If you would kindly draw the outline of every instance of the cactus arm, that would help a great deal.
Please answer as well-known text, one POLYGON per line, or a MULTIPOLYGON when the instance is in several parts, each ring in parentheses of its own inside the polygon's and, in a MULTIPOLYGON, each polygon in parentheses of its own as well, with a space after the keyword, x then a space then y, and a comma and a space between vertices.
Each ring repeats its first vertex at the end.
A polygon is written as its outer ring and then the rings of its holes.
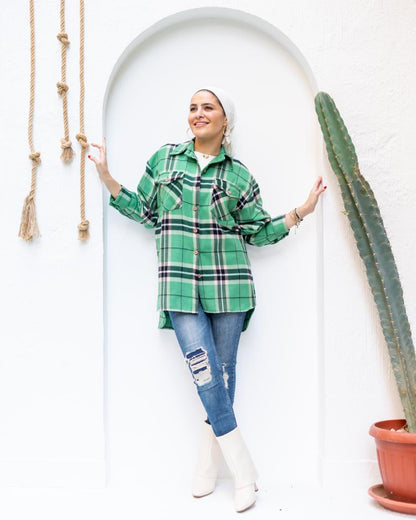
POLYGON ((315 99, 315 107, 324 137, 331 166, 338 179, 346 212, 351 225, 360 255, 365 265, 367 276, 378 311, 383 332, 388 348, 392 366, 409 430, 416 433, 416 360, 410 327, 405 309, 401 284, 391 248, 376 200, 369 184, 360 172, 354 146, 333 100, 327 94, 320 92, 315 99))

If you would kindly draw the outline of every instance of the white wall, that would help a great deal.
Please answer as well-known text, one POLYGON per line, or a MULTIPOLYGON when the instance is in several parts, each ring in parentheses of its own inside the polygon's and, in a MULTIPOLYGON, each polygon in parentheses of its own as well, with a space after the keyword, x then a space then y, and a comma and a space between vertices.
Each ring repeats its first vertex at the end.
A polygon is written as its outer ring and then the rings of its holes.
MULTIPOLYGON (((192 470, 186 434, 199 410, 196 396, 190 397, 186 370, 180 380, 180 357, 170 332, 156 330, 156 318, 140 320, 155 300, 155 258, 151 234, 108 209, 93 168, 87 174, 87 216, 91 222, 91 240, 82 244, 77 241, 78 207, 78 161, 66 166, 60 163, 61 105, 54 85, 59 78, 58 9, 54 1, 37 2, 37 71, 34 145, 42 152, 36 203, 42 238, 29 245, 17 238, 22 202, 29 189, 30 168, 26 138, 29 79, 29 18, 19 2, 3 5, 0 31, 3 74, 0 101, 3 198, 1 219, 3 244, 1 290, 2 309, 0 382, 0 484, 21 486, 88 485, 129 485, 142 479, 134 462, 160 438, 161 417, 166 417, 177 447, 170 461, 183 463, 183 476, 192 470), (154 365, 169 391, 153 382, 154 365), (123 285, 115 285, 115 265, 123 270, 123 285), (131 252, 110 257, 121 245, 131 244, 131 252), (145 358, 144 349, 151 340, 154 351, 145 358), (141 444, 135 447, 137 432, 142 432, 141 444), (117 407, 125 396, 127 409, 117 407), (146 279, 135 276, 146 269, 146 279)), ((282 196, 245 146, 251 134, 241 134, 241 157, 251 166, 263 189, 266 208, 284 211, 299 203, 324 155, 317 124, 303 135, 303 147, 294 143, 297 133, 292 126, 295 116, 312 124, 311 92, 305 87, 314 79, 318 88, 333 95, 355 143, 362 170, 377 196, 402 280, 411 325, 416 319, 416 280, 412 261, 416 251, 413 203, 416 198, 416 182, 413 170, 416 71, 414 65, 416 3, 409 1, 364 1, 297 0, 292 2, 249 1, 123 1, 116 8, 114 2, 90 0, 87 4, 86 76, 86 134, 91 141, 99 140, 105 130, 111 141, 109 154, 118 179, 133 188, 149 153, 166 139, 158 130, 150 132, 151 119, 136 122, 137 131, 147 142, 138 152, 131 131, 132 119, 142 113, 136 104, 133 113, 119 95, 129 86, 111 75, 118 60, 136 37, 163 18, 188 9, 211 6, 232 8, 262 18, 287 37, 292 49, 285 50, 257 30, 252 33, 257 46, 276 51, 276 64, 298 89, 282 103, 278 96, 272 110, 286 110, 276 127, 259 116, 267 136, 276 135, 281 171, 287 172, 282 196), (297 47, 313 73, 302 72, 292 54, 297 47), (314 160, 309 170, 303 170, 302 153, 314 160), (114 106, 124 109, 117 126, 107 124, 115 122, 114 106), (289 108, 302 102, 302 110, 289 108)), ((260 304, 250 329, 243 338, 239 388, 241 421, 267 480, 284 479, 283 469, 275 476, 264 454, 263 442, 287 438, 290 427, 296 440, 313 424, 311 444, 318 449, 319 467, 313 466, 314 453, 308 457, 307 470, 290 476, 295 480, 323 474, 325 484, 367 486, 379 478, 374 467, 375 451, 367 430, 372 421, 402 415, 374 307, 342 206, 336 182, 324 159, 322 164, 328 186, 320 214, 310 218, 298 235, 273 248, 252 251, 260 304), (302 342, 303 353, 313 358, 297 359, 299 370, 287 350, 275 351, 275 361, 288 361, 288 370, 279 369, 270 416, 261 404, 265 389, 256 384, 256 400, 252 396, 253 378, 261 372, 268 341, 279 342, 277 338, 261 331, 262 313, 274 299, 267 274, 276 263, 285 265, 284 277, 274 280, 274 288, 296 284, 307 294, 316 294, 321 311, 312 319, 314 349, 311 354, 302 342), (293 378, 301 373, 301 384, 311 360, 314 364, 306 391, 312 405, 310 421, 297 412, 302 393, 293 390, 293 378), (312 256, 323 277, 311 276, 309 284, 300 283, 312 256), (259 335, 262 344, 249 350, 259 335), (281 414, 292 420, 282 425, 281 414)), ((70 110, 71 134, 78 132, 77 105, 78 14, 68 7, 70 110)), ((288 308, 281 317, 285 341, 291 338, 291 329, 304 338, 305 318, 288 308)), ((251 90, 228 79, 240 105, 246 107, 251 90)), ((154 466, 146 465, 154 479, 164 452, 154 451, 154 466)), ((161 32, 149 47, 150 54, 168 34, 161 32)), ((247 119, 258 117, 251 104, 243 114, 247 119)), ((184 103, 175 99, 175 125, 184 103)), ((148 56, 143 50, 136 57, 145 67, 148 56)), ((128 77, 133 58, 118 75, 128 77)), ((173 138, 179 139, 181 127, 172 125, 173 138)), ((143 93, 150 95, 149 84, 142 83, 143 93)))

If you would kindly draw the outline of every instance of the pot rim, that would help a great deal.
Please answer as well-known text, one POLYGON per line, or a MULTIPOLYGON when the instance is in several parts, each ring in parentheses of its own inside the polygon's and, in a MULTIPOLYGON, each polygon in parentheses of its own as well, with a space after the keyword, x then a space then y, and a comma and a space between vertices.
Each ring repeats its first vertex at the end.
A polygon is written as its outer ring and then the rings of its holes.
POLYGON ((406 424, 406 419, 396 419, 394 420, 389 420, 379 421, 371 425, 369 432, 369 434, 377 439, 384 441, 401 443, 412 444, 416 444, 416 433, 403 432, 399 432, 390 428, 400 428, 406 424))

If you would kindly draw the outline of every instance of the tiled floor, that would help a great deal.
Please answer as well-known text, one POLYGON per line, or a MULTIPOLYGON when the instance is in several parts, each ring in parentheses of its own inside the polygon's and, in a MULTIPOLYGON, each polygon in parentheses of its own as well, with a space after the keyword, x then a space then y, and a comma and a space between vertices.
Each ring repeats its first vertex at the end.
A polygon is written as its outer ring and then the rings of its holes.
POLYGON ((410 519, 416 517, 389 511, 380 506, 368 496, 366 490, 353 492, 345 490, 338 492, 325 493, 321 490, 296 488, 280 489, 278 493, 263 489, 259 491, 256 506, 241 514, 234 513, 232 502, 232 486, 229 480, 219 481, 216 491, 212 495, 199 499, 192 498, 178 483, 173 481, 171 489, 158 489, 156 485, 148 485, 147 489, 98 489, 82 490, 2 488, 0 492, 0 517, 4 520, 128 520, 169 520, 173 519, 190 520, 256 519, 308 520, 312 519, 327 520, 357 520, 410 519))

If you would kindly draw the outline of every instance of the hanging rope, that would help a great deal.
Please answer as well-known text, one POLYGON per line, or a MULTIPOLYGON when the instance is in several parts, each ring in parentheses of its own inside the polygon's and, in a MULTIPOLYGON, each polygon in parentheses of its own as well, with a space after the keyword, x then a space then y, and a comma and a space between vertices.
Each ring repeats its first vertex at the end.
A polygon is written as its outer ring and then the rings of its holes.
POLYGON ((32 162, 31 182, 31 186, 29 194, 26 198, 23 207, 19 232, 19 237, 31 242, 35 238, 39 237, 39 230, 36 217, 35 197, 37 168, 40 163, 40 152, 35 152, 33 141, 33 122, 35 94, 35 35, 34 12, 34 0, 29 0, 30 22, 30 42, 31 52, 30 94, 29 112, 28 133, 28 137, 30 152, 29 158, 32 162))
POLYGON ((85 216, 85 162, 86 152, 89 145, 86 137, 84 133, 84 99, 85 95, 84 76, 84 28, 85 24, 84 5, 84 0, 80 0, 80 131, 76 136, 77 139, 81 147, 80 170, 80 199, 81 221, 78 227, 80 240, 85 242, 89 237, 89 222, 85 216))
POLYGON ((62 153, 61 158, 63 161, 68 162, 73 158, 74 152, 72 148, 72 144, 69 138, 68 108, 67 103, 67 92, 69 87, 66 83, 66 58, 67 48, 69 45, 68 35, 65 31, 65 0, 61 0, 60 5, 60 33, 56 36, 61 43, 61 81, 57 83, 58 93, 62 96, 63 106, 64 136, 61 140, 62 153))

